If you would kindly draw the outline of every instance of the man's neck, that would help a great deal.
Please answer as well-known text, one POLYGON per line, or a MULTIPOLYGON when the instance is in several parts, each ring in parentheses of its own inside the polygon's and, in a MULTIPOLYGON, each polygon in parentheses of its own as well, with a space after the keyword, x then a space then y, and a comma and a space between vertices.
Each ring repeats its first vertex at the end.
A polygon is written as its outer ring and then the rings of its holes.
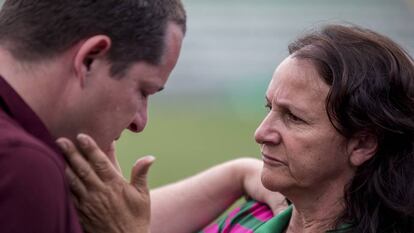
POLYGON ((56 106, 64 91, 63 88, 66 86, 61 83, 63 79, 58 76, 64 75, 60 67, 48 62, 43 62, 29 63, 21 62, 15 59, 8 50, 0 46, 0 74, 19 95, 38 116, 49 130, 53 127, 53 123, 58 113, 56 106))

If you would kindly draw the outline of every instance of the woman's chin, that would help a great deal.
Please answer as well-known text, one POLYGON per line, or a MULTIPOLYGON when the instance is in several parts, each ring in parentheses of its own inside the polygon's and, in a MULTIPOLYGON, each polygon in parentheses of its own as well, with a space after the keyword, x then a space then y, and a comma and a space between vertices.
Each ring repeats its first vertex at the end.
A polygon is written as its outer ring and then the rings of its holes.
POLYGON ((279 175, 280 176, 276 176, 272 173, 265 170, 267 169, 264 168, 261 175, 261 181, 264 187, 270 191, 281 192, 288 187, 286 180, 283 180, 283 176, 279 175))

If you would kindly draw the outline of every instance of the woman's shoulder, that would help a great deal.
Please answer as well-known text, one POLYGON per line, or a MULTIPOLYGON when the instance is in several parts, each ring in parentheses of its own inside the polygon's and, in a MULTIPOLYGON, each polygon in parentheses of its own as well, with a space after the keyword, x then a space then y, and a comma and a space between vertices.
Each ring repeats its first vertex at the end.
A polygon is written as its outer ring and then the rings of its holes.
MULTIPOLYGON (((252 200, 248 200, 241 205, 222 217, 217 221, 211 224, 198 233, 266 233, 270 232, 275 233, 284 232, 289 223, 293 208, 292 204, 283 211, 274 216, 269 206, 263 203, 252 200)), ((326 233, 345 233, 352 232, 352 224, 343 224, 336 230, 327 231, 326 233)))
POLYGON ((254 200, 248 200, 240 206, 236 208, 226 215, 221 218, 216 222, 203 229, 200 233, 246 233, 253 232, 261 227, 265 223, 274 217, 272 211, 266 204, 258 202, 254 200))

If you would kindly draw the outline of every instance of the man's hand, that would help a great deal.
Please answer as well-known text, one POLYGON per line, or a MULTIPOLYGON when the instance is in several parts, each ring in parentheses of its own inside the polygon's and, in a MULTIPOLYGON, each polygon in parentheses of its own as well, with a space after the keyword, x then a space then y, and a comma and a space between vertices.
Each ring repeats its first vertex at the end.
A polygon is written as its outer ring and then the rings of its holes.
POLYGON ((77 138, 79 147, 78 148, 69 140, 65 138, 61 138, 57 140, 58 145, 61 147, 67 158, 70 167, 67 167, 66 172, 71 189, 74 202, 79 214, 80 220, 86 232, 97 233, 148 233, 150 221, 150 199, 146 180, 146 176, 150 166, 153 162, 155 158, 149 156, 141 159, 136 162, 132 170, 130 184, 125 180, 109 159, 98 147, 92 138, 81 133, 77 138))

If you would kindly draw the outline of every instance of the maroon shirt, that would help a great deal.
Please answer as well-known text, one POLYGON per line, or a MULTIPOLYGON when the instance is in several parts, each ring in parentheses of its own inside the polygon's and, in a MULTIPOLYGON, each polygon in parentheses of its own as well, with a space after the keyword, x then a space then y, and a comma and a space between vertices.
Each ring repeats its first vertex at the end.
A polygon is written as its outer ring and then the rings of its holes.
POLYGON ((39 118, 5 80, 0 75, 0 232, 5 233, 83 233, 79 223, 76 211, 70 199, 69 187, 66 182, 64 173, 65 163, 64 158, 47 129, 39 118))

